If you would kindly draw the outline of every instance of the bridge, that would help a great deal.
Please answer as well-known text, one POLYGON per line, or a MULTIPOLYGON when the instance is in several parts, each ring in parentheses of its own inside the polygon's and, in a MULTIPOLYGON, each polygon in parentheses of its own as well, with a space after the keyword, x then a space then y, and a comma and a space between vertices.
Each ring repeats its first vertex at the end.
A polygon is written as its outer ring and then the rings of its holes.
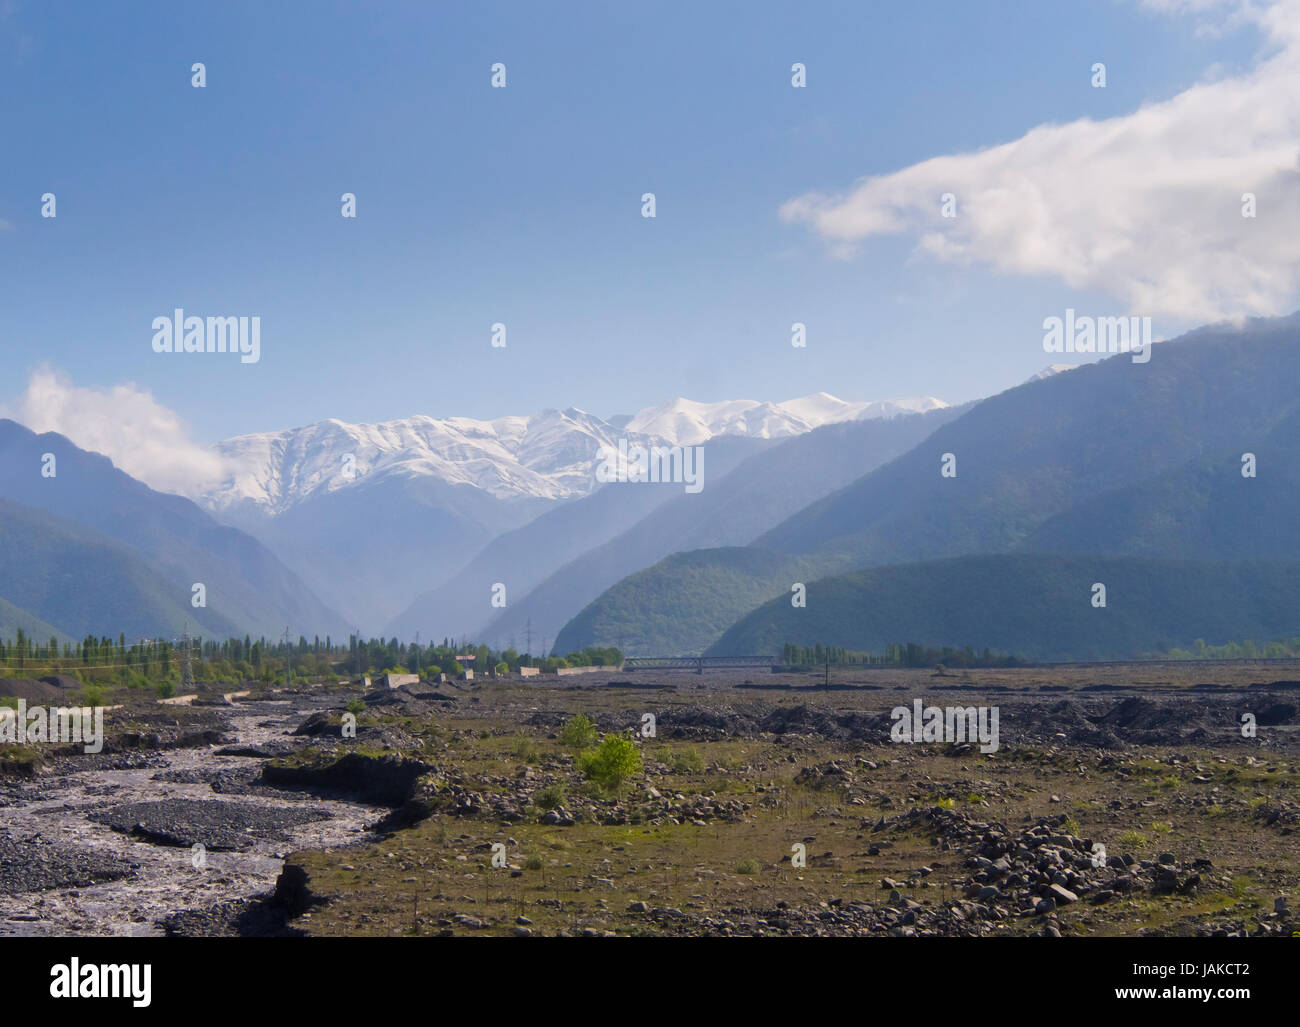
POLYGON ((705 669, 760 668, 770 668, 777 662, 773 657, 753 656, 731 657, 675 656, 673 657, 629 657, 624 660, 624 670, 692 670, 701 675, 705 669))

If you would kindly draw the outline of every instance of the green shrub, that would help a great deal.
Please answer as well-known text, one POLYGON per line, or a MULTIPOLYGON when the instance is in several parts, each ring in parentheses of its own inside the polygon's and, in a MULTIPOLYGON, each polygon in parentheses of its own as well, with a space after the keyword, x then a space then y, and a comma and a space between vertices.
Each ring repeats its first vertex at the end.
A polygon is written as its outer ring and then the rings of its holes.
POLYGON ((523 865, 525 870, 534 871, 539 871, 544 869, 544 862, 540 856, 534 855, 527 857, 523 865))
POLYGON ((578 766, 587 778, 606 790, 617 790, 627 778, 642 771, 642 757, 635 743, 625 736, 611 733, 604 736, 598 747, 582 754, 578 759, 578 766))
POLYGON ((735 872, 739 875, 753 875, 758 873, 760 868, 759 863, 753 859, 746 859, 737 863, 734 868, 735 872))
POLYGON ((579 714, 565 723, 558 735, 561 745, 573 752, 578 753, 589 748, 595 744, 598 734, 594 725, 584 714, 579 714))
POLYGON ((530 764, 536 762, 539 757, 539 751, 532 737, 520 731, 516 736, 513 745, 513 753, 516 759, 524 763, 530 764))
POLYGON ((156 686, 155 690, 158 697, 162 699, 171 698, 175 695, 175 685, 170 681, 163 681, 156 686))
POLYGON ((546 810, 553 810, 563 805, 565 801, 565 795, 563 787, 559 783, 541 788, 534 793, 533 802, 537 807, 546 810))
POLYGON ((1140 832, 1131 829, 1125 831, 1118 836, 1118 840, 1122 848, 1126 850, 1142 850, 1148 844, 1148 840, 1146 836, 1140 832))
POLYGON ((82 695, 82 701, 83 705, 91 707, 99 707, 105 705, 105 692, 102 687, 94 685, 87 685, 83 688, 82 695))
POLYGON ((355 698, 348 701, 345 708, 347 712, 358 715, 366 711, 366 705, 364 701, 358 698, 355 698))

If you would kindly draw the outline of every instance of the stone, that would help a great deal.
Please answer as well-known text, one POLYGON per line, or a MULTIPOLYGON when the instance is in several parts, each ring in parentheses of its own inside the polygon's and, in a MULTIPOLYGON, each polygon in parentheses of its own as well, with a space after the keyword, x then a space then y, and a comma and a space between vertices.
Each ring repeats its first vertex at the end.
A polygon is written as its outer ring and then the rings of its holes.
POLYGON ((1058 904, 1067 904, 1077 902, 1078 898, 1077 894, 1057 884, 1052 884, 1049 888, 1050 895, 1055 899, 1058 904))

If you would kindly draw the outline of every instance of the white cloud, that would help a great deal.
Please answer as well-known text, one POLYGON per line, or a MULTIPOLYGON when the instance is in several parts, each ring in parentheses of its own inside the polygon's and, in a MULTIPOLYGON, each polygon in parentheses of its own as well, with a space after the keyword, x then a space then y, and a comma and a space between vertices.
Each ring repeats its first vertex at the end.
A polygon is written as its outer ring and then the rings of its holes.
MULTIPOLYGON (((1122 117, 1037 126, 1015 141, 980 151, 937 157, 892 173, 865 178, 837 196, 811 193, 789 200, 780 210, 784 220, 808 224, 842 256, 873 235, 915 234, 918 253, 949 263, 985 265, 1003 273, 1056 276, 1075 288, 1102 290, 1128 306, 1129 312, 1199 320, 1290 311, 1300 287, 1300 0, 1261 4, 1207 0, 1146 0, 1145 6, 1159 12, 1250 20, 1265 34, 1271 48, 1247 74, 1214 78, 1122 117), (946 192, 957 196, 958 217, 941 218, 939 197, 946 192), (1257 218, 1242 218, 1242 194, 1257 197, 1257 218)), ((1087 68, 1079 72, 1085 89, 1087 68)))
POLYGON ((103 389, 78 387, 48 366, 33 371, 23 395, 2 413, 36 432, 59 432, 81 448, 107 455, 120 469, 158 490, 192 496, 224 479, 226 471, 223 460, 214 452, 190 439, 185 424, 177 413, 159 404, 149 392, 129 383, 103 389))

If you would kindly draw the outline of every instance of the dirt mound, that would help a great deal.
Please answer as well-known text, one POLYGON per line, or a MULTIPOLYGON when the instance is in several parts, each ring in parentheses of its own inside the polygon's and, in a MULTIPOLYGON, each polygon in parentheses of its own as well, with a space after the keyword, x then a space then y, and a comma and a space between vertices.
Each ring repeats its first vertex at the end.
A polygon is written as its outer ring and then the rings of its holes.
POLYGON ((54 684, 49 683, 49 679, 42 680, 13 678, 0 678, 0 696, 23 699, 30 703, 44 703, 68 699, 70 694, 69 690, 54 684))
POLYGON ((81 691, 85 686, 75 678, 67 675, 50 675, 40 678, 41 682, 68 691, 81 691))
POLYGON ((321 791, 330 794, 354 795, 374 804, 399 806, 412 796, 418 778, 436 769, 421 761, 402 757, 395 754, 375 757, 349 753, 337 758, 324 756, 319 763, 305 765, 284 765, 271 762, 263 766, 261 780, 267 784, 321 791))
POLYGON ((804 704, 791 707, 780 707, 772 711, 758 723, 761 730, 781 735, 811 735, 828 738, 883 741, 888 739, 892 720, 888 712, 872 714, 854 711, 846 712, 834 712, 804 704))
POLYGON ((427 684, 422 683, 414 685, 403 685, 392 689, 384 688, 367 693, 363 698, 367 706, 384 710, 389 713, 400 713, 409 716, 425 716, 438 712, 442 704, 458 702, 457 696, 442 692, 427 684))

